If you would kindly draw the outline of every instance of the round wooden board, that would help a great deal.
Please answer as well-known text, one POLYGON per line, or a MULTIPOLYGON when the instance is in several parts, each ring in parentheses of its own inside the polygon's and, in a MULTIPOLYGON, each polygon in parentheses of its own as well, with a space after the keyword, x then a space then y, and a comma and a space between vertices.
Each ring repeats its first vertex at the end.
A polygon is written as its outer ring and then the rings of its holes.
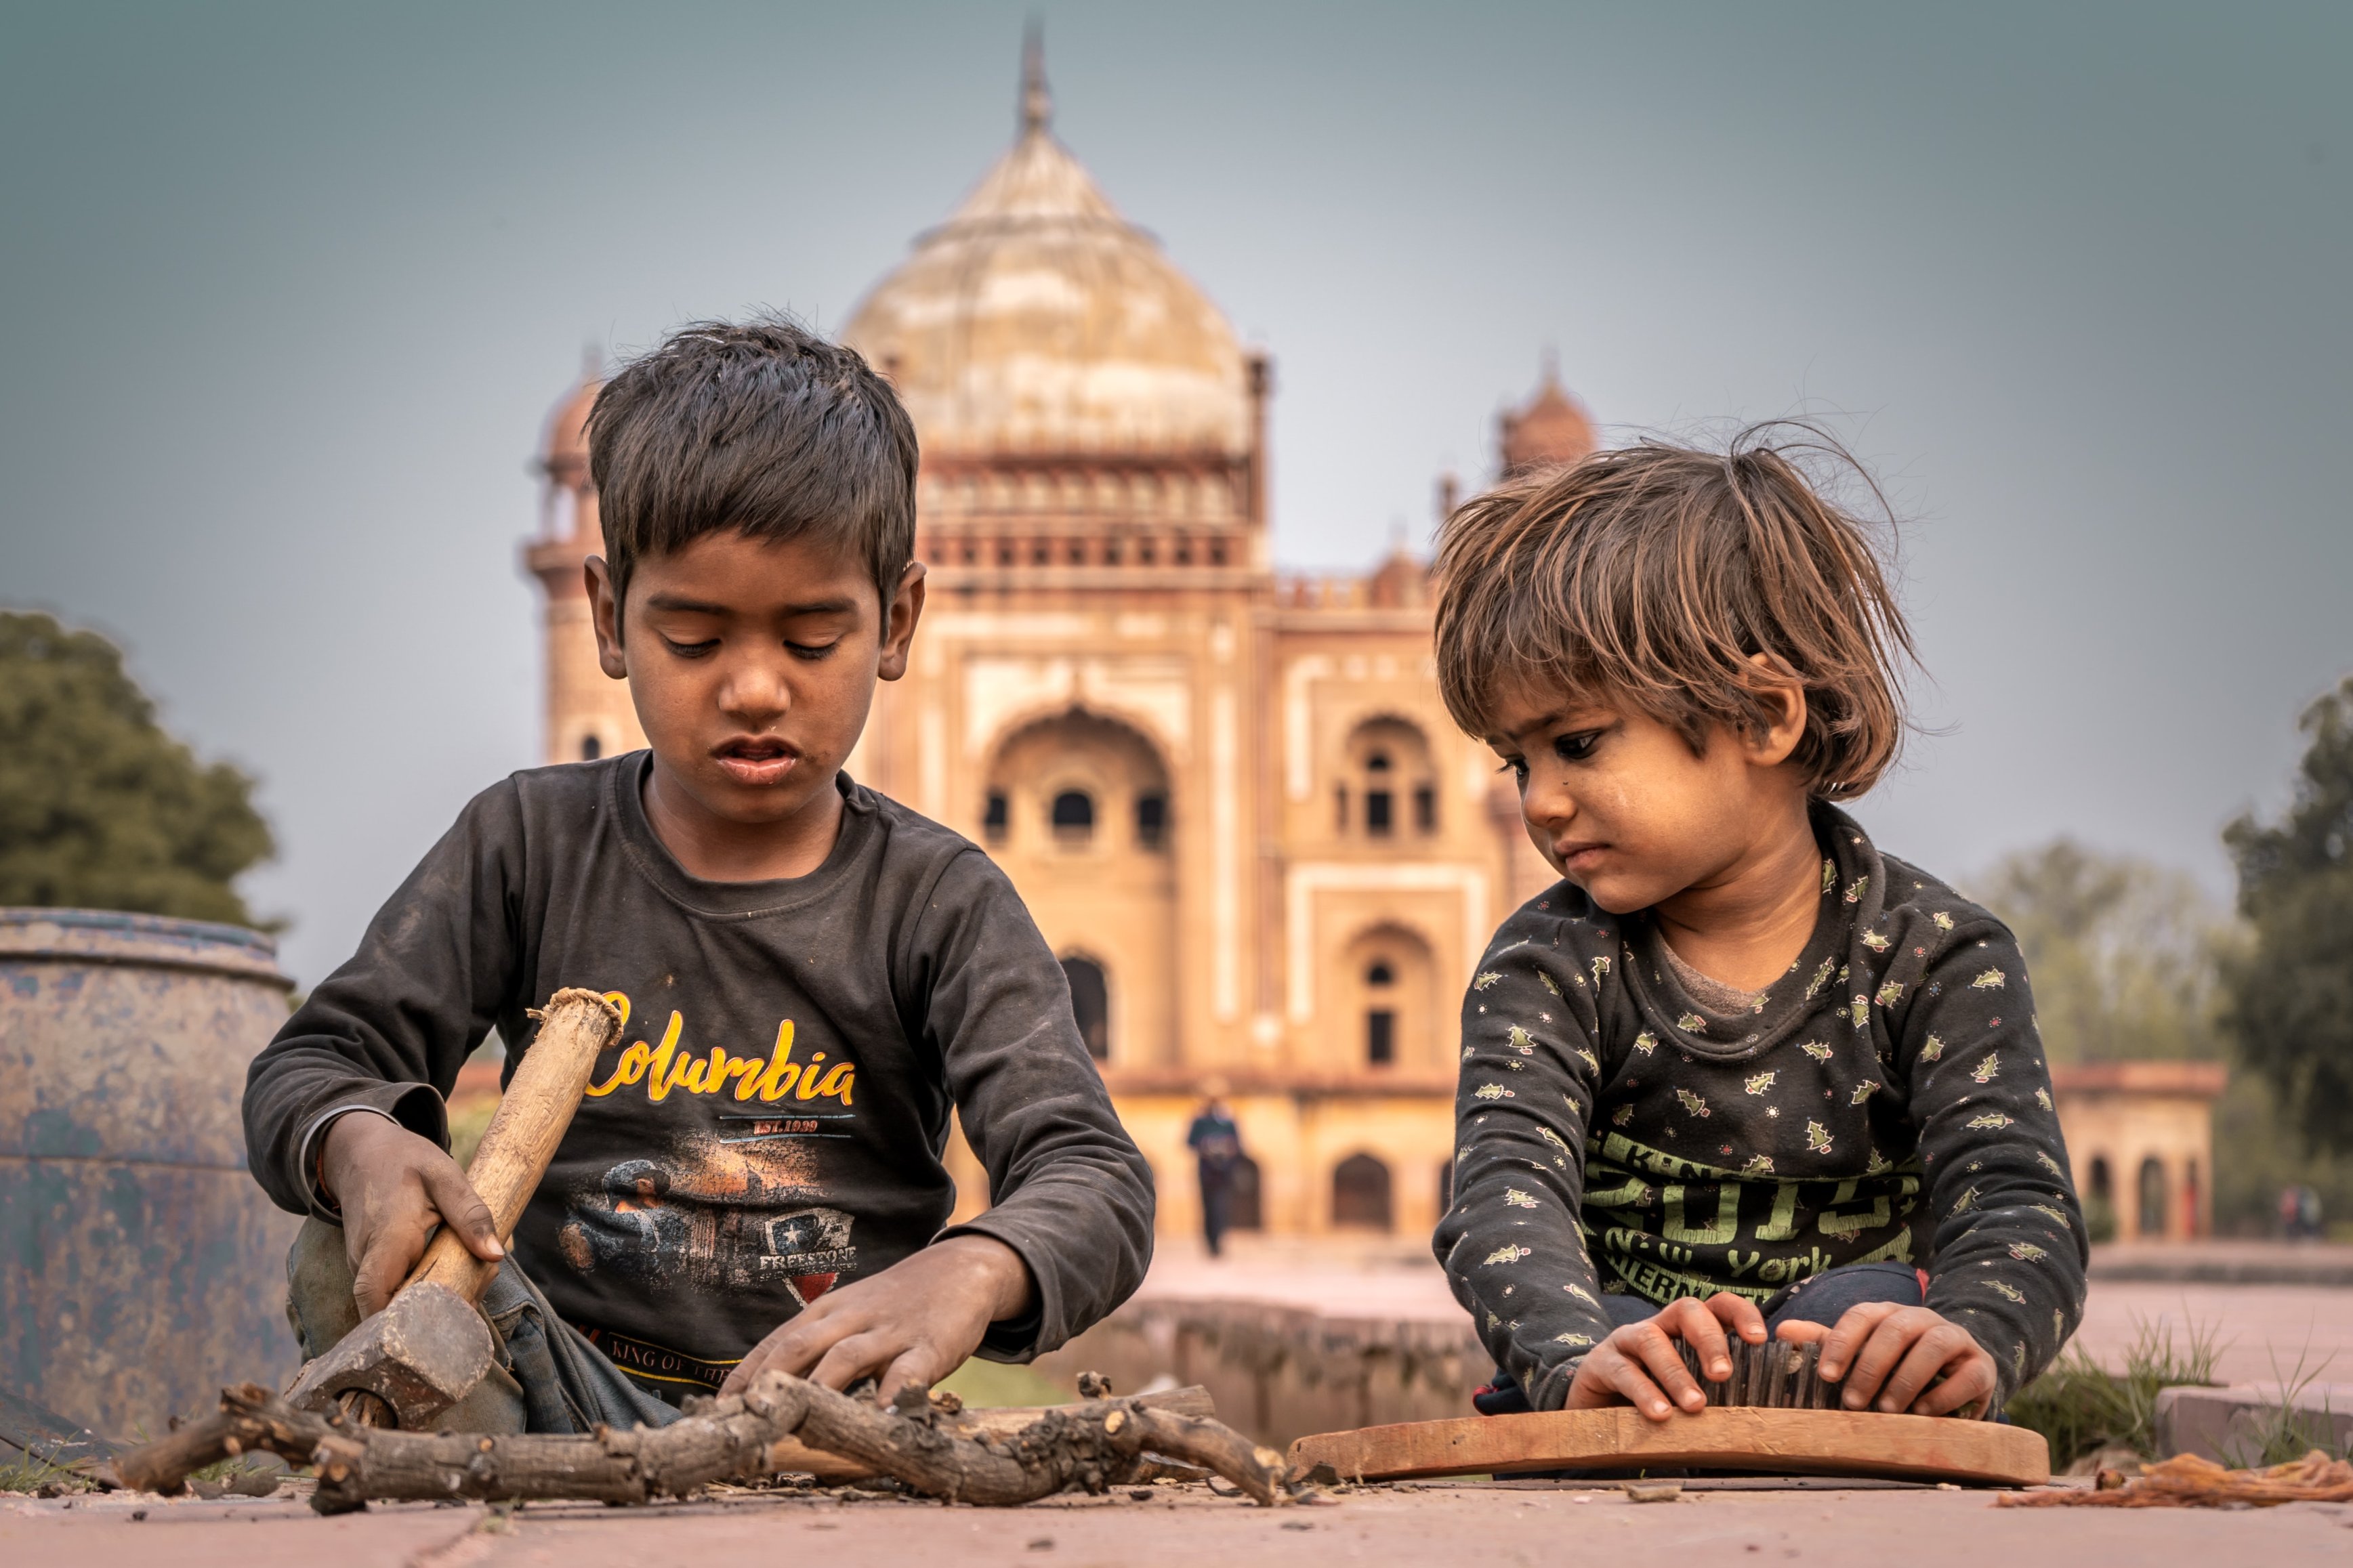
POLYGON ((1374 1480, 1567 1468, 1705 1468, 1799 1474, 1851 1475, 2027 1486, 2050 1480, 2048 1447, 2041 1435, 2014 1426, 1947 1417, 1755 1407, 1715 1407, 1655 1423, 1626 1406, 1389 1425, 1301 1437, 1288 1456, 1298 1469, 1325 1462, 1343 1479, 1374 1480))

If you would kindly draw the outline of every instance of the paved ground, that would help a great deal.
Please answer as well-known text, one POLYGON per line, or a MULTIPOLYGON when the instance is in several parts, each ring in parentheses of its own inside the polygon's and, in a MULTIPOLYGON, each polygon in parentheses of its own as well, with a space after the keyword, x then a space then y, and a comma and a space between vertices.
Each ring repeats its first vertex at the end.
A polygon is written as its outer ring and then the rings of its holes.
POLYGON ((323 1521, 299 1502, 0 1502, 0 1563, 213 1568, 327 1562, 338 1568, 607 1568, 681 1562, 947 1563, 965 1568, 1050 1564, 1224 1568, 1257 1563, 1546 1564, 1578 1561, 1599 1547, 1621 1563, 1780 1563, 1915 1568, 2106 1564, 2285 1565, 2353 1561, 2353 1506, 2316 1504, 2253 1511, 1998 1510, 1986 1493, 1917 1489, 1690 1492, 1675 1503, 1631 1504, 1617 1492, 1461 1487, 1370 1489, 1316 1507, 1263 1510, 1186 1489, 1155 1489, 1152 1500, 1068 1500, 1005 1511, 895 1500, 758 1498, 630 1510, 543 1505, 522 1509, 491 1534, 486 1510, 410 1505, 323 1521))
MULTIPOLYGON (((0 1500, 0 1563, 187 1564, 245 1568, 326 1561, 340 1568, 639 1567, 648 1563, 822 1558, 827 1563, 954 1560, 956 1568, 1063 1563, 1224 1568, 1260 1563, 1534 1564, 1567 1562, 1599 1547, 1627 1562, 1789 1562, 1915 1568, 2199 1564, 2199 1568, 2353 1562, 2353 1505, 2306 1505, 2256 1511, 2002 1510, 1987 1492, 1885 1487, 1843 1489, 1818 1481, 1789 1490, 1693 1489, 1673 1504, 1630 1504, 1620 1493, 1540 1486, 1428 1485, 1363 1490, 1320 1506, 1262 1510, 1190 1489, 1154 1489, 1150 1499, 1058 1500, 1018 1510, 983 1510, 892 1499, 769 1494, 635 1510, 537 1504, 500 1519, 479 1508, 396 1507, 321 1520, 298 1499, 210 1502, 151 1499, 0 1500)), ((2112 1363, 2141 1321, 2219 1326, 2224 1379, 2265 1382, 2303 1358, 2335 1381, 2353 1380, 2353 1287, 2095 1281, 2082 1342, 2112 1363)), ((1180 1245, 1163 1247, 1146 1295, 1268 1300, 1363 1316, 1452 1321, 1460 1315, 1434 1266, 1403 1247, 1253 1244, 1216 1263, 1180 1245)))

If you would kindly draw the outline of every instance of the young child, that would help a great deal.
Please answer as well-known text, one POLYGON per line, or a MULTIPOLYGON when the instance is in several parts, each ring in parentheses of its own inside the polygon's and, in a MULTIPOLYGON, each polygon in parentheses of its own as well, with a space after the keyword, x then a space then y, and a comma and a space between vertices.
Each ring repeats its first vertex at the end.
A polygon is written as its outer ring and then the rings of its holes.
POLYGON ((1672 1342, 1688 1341, 1711 1380, 1730 1374, 1726 1336, 1823 1341, 1820 1368, 1848 1408, 1987 1415, 2052 1360, 2081 1316, 2086 1251, 2019 950, 2000 923, 1923 871, 1884 855, 1834 802, 1863 794, 1893 761, 1903 721, 1892 667, 1911 640, 1864 530, 1811 487, 1799 461, 1820 444, 1777 446, 1754 431, 1720 454, 1651 441, 1508 485, 1457 511, 1440 542, 1437 633, 1440 688, 1456 721, 1493 746, 1517 781, 1530 837, 1564 879, 1503 924, 1464 998, 1454 1194, 1434 1247, 1502 1371, 1475 1403, 1488 1413, 1630 1403, 1656 1420, 1705 1403, 1672 1342))
POLYGON ((617 374, 596 400, 589 432, 606 552, 585 566, 603 670, 628 682, 649 751, 517 773, 478 795, 371 924, 356 955, 315 990, 252 1066, 244 1109, 254 1172, 280 1205, 312 1215, 290 1260, 293 1315, 305 1354, 317 1354, 391 1296, 437 1224, 452 1224, 480 1258, 502 1256, 486 1209, 448 1155, 443 1100, 465 1058, 495 1025, 515 1060, 533 1038, 525 1011, 565 985, 604 992, 625 1014, 483 1305, 503 1342, 502 1367, 449 1418, 459 1430, 576 1431, 674 1420, 676 1401, 781 1368, 839 1387, 874 1374, 887 1400, 903 1382, 934 1383, 974 1352, 1016 1362, 1057 1346, 1124 1300, 1148 1263, 1154 1207, 1148 1169, 1120 1125, 1077 1030, 1063 974, 1006 878, 968 841, 852 782, 842 771, 881 680, 902 677, 925 595, 913 545, 916 437, 892 391, 854 353, 771 319, 690 326, 617 374), (955 1194, 941 1159, 952 1106, 988 1175, 993 1206, 970 1224, 945 1229, 955 1194))

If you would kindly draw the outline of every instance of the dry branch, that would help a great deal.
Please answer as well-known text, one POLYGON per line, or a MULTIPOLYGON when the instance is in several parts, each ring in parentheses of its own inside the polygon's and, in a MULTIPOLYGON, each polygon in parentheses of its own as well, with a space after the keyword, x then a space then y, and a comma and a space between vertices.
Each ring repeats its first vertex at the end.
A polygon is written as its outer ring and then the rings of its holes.
POLYGON ((1171 1459, 1228 1478, 1262 1505, 1282 1501, 1282 1458, 1221 1424, 1126 1397, 1047 1408, 1012 1433, 935 1413, 920 1397, 890 1410, 781 1373, 765 1373, 745 1394, 710 1401, 670 1426, 574 1436, 436 1435, 362 1427, 339 1415, 310 1415, 253 1384, 223 1391, 221 1412, 118 1458, 115 1470, 126 1487, 175 1492, 193 1470, 223 1458, 262 1449, 317 1470, 313 1506, 323 1512, 347 1511, 373 1500, 568 1500, 630 1503, 684 1494, 712 1481, 743 1481, 807 1466, 792 1460, 810 1448, 858 1461, 925 1495, 989 1506, 1017 1505, 1076 1487, 1094 1493, 1162 1473, 1158 1459, 1171 1459))

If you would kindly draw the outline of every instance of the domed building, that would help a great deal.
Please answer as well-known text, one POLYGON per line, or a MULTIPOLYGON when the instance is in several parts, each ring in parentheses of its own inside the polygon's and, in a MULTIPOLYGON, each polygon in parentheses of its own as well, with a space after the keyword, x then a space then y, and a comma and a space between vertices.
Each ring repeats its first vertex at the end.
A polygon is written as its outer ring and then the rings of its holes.
MULTIPOLYGON (((1250 1157, 1238 1221, 1286 1234, 1351 1228, 1427 1234, 1450 1181, 1455 1014, 1477 958, 1502 915, 1553 879, 1494 786, 1493 757, 1453 730, 1436 691, 1426 565, 1398 551, 1366 576, 1285 575, 1270 562, 1265 477, 1269 366, 1151 237, 1127 221, 1053 133, 1046 84, 1034 48, 1027 60, 1015 142, 958 207, 861 301, 842 334, 898 386, 919 431, 918 545, 931 593, 907 679, 882 687, 850 773, 976 841, 1006 868, 1064 964, 1082 1030, 1158 1181, 1165 1233, 1198 1230, 1198 1194, 1183 1136, 1206 1083, 1222 1079, 1250 1157)), ((596 384, 593 370, 558 409, 544 442, 547 516, 525 559, 546 588, 549 760, 588 758, 641 744, 623 687, 597 670, 578 579, 597 528, 578 431, 596 384)), ((985 1201, 985 1178, 960 1148, 954 1164, 968 1206, 985 1201)))
POLYGON ((1573 464, 1596 450, 1597 442, 1592 422, 1583 408, 1560 386, 1556 362, 1547 354, 1538 388, 1527 404, 1499 416, 1498 446, 1502 478, 1514 478, 1535 469, 1573 464))

